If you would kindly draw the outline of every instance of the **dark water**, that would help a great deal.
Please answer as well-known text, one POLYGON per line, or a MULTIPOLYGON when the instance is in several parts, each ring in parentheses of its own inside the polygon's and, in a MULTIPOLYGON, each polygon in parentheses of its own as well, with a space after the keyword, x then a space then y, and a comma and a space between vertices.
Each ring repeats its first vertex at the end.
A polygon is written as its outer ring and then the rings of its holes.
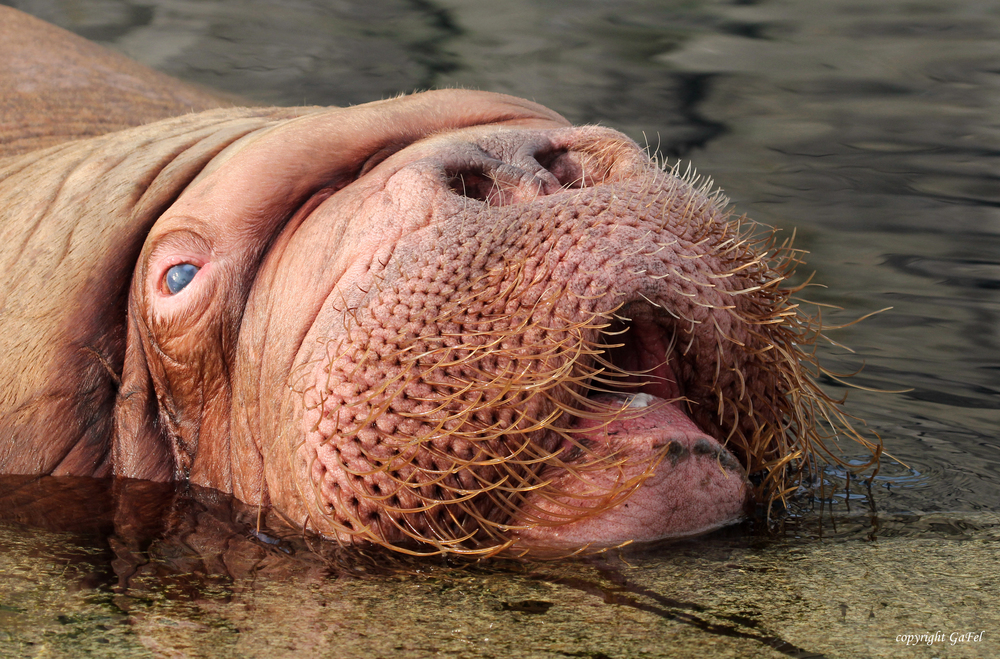
POLYGON ((49 514, 0 529, 8 560, 0 573, 0 645, 8 635, 12 654, 140 652, 163 656, 261 654, 312 650, 354 656, 655 656, 716 651, 753 656, 984 656, 1000 652, 999 645, 899 646, 896 634, 987 626, 1000 639, 991 598, 1000 590, 996 544, 1000 498, 1000 16, 1000 6, 987 1, 579 1, 187 1, 5 1, 177 76, 265 103, 344 105, 430 87, 462 86, 504 92, 536 100, 578 123, 594 122, 617 128, 669 158, 690 160, 723 187, 739 211, 795 235, 818 282, 804 297, 844 309, 823 311, 833 326, 884 308, 893 308, 828 336, 855 352, 831 344, 820 349, 826 366, 837 373, 860 371, 849 388, 827 378, 829 392, 848 395, 849 411, 882 437, 889 454, 871 485, 831 467, 815 497, 804 501, 776 535, 746 525, 711 538, 598 563, 492 568, 454 574, 449 566, 427 566, 430 576, 331 579, 343 566, 338 558, 315 553, 287 530, 254 538, 252 513, 225 502, 170 493, 171 509, 124 515, 122 499, 91 483, 83 494, 55 496, 59 506, 74 496, 95 502, 91 526, 60 527, 49 514), (759 603, 753 583, 768 585, 768 604, 759 603), (29 596, 31 583, 46 584, 50 595, 29 596))

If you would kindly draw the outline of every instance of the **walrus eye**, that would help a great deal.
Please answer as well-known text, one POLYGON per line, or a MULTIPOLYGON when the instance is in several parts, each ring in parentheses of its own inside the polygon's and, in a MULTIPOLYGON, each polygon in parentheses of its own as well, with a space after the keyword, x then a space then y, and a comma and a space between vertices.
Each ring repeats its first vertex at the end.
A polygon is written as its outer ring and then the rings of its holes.
POLYGON ((164 279, 167 290, 173 295, 178 293, 186 287, 192 280, 200 268, 190 263, 182 263, 169 268, 164 279))

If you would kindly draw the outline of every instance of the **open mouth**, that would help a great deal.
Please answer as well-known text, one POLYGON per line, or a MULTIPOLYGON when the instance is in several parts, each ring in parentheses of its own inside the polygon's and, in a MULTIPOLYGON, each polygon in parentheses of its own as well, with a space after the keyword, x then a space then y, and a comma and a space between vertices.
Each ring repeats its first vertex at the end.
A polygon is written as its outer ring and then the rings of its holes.
POLYGON ((585 401, 574 400, 567 413, 567 425, 560 431, 562 449, 539 475, 543 485, 527 497, 518 518, 525 527, 517 530, 518 541, 538 549, 599 548, 632 542, 700 534, 741 518, 749 493, 742 464, 715 438, 704 432, 691 417, 683 383, 676 373, 683 365, 683 349, 669 312, 654 303, 643 301, 626 304, 615 312, 595 343, 602 349, 578 365, 579 372, 592 373, 583 390, 585 401))
POLYGON ((597 441, 626 441, 631 425, 648 426, 647 422, 641 420, 654 410, 670 405, 674 412, 688 418, 688 401, 684 398, 682 385, 673 367, 678 364, 677 335, 666 312, 650 303, 644 301, 625 304, 612 315, 594 343, 598 350, 582 359, 576 367, 578 373, 590 374, 579 395, 575 391, 567 411, 569 427, 562 444, 568 448, 562 459, 571 462, 580 458, 597 441), (585 401, 578 400, 580 395, 585 396, 585 401))
MULTIPOLYGON (((608 369, 608 386, 627 394, 640 394, 668 401, 680 401, 684 393, 671 363, 675 360, 674 352, 677 347, 677 335, 670 323, 670 317, 664 310, 654 308, 649 302, 635 302, 625 305, 614 314, 614 320, 603 334, 601 341, 607 345, 606 353, 597 360, 608 369)), ((600 390, 595 381, 589 388, 592 393, 600 390)))

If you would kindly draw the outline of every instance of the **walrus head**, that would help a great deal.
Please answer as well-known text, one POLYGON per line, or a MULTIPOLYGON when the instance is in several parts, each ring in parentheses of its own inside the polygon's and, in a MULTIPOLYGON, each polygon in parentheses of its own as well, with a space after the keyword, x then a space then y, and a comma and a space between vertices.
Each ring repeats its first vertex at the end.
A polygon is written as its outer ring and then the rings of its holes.
POLYGON ((700 532, 740 519, 752 493, 746 473, 764 474, 757 496, 783 496, 795 471, 809 464, 822 441, 818 420, 840 424, 844 418, 807 372, 819 324, 801 313, 784 283, 798 254, 726 210, 726 200, 689 174, 662 170, 632 141, 611 129, 570 126, 557 114, 531 103, 493 94, 445 90, 346 109, 301 109, 252 130, 236 130, 209 150, 145 238, 129 293, 127 345, 115 410, 114 472, 121 476, 161 480, 188 479, 276 509, 295 523, 345 543, 368 541, 412 552, 490 553, 506 549, 600 547, 700 532))

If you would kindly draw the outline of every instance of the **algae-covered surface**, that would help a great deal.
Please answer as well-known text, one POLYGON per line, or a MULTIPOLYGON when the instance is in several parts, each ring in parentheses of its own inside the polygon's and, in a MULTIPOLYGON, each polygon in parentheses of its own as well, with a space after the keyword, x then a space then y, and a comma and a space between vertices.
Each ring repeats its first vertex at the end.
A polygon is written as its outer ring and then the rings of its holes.
POLYGON ((297 655, 351 657, 659 657, 730 656, 755 657, 990 657, 1000 653, 997 631, 1000 626, 1000 517, 986 514, 961 520, 933 516, 904 521, 922 527, 921 537, 792 541, 750 539, 737 531, 639 553, 546 563, 497 562, 465 566, 426 564, 395 574, 340 573, 342 569, 299 546, 277 548, 244 535, 220 537, 219 530, 232 525, 203 510, 180 537, 156 539, 141 551, 128 551, 115 536, 106 547, 88 547, 72 534, 0 526, 0 656, 120 656, 265 657, 297 655), (905 645, 907 635, 930 634, 933 642, 905 645), (957 642, 958 634, 980 634, 980 641, 957 642))
POLYGON ((255 511, 207 490, 131 483, 132 491, 109 491, 103 482, 57 483, 6 479, 4 503, 36 499, 88 502, 90 516, 80 515, 73 531, 52 531, 6 523, 0 527, 0 656, 272 657, 297 655, 351 657, 681 657, 693 656, 790 657, 987 657, 999 654, 1000 520, 998 515, 853 516, 787 523, 781 532, 734 528, 700 539, 585 558, 543 562, 496 560, 474 563, 401 559, 340 549, 280 526, 259 528, 255 511))

